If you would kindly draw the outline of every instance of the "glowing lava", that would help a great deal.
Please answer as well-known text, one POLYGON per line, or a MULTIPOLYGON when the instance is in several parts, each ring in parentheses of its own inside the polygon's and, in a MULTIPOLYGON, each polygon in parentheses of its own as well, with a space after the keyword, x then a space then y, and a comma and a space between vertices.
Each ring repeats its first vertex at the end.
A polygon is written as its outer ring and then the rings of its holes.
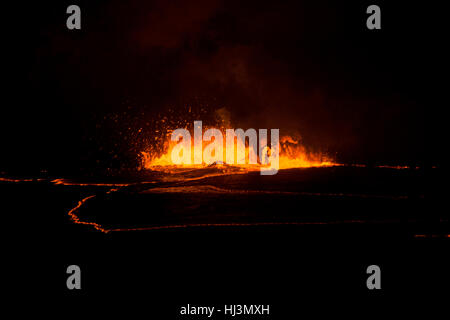
MULTIPOLYGON (((290 136, 281 136, 279 146, 279 169, 318 167, 333 166, 337 164, 330 157, 325 154, 308 152, 304 145, 290 136)), ((172 159, 172 153, 177 145, 177 141, 172 141, 168 133, 161 152, 157 152, 145 151, 141 152, 142 160, 142 166, 144 169, 159 170, 166 170, 172 168, 201 168, 210 166, 205 159, 205 149, 213 142, 207 143, 203 142, 200 146, 200 150, 203 150, 201 164, 194 159, 195 149, 197 142, 193 136, 191 139, 191 164, 175 164, 172 159)), ((233 150, 227 150, 227 143, 222 144, 223 159, 230 159, 228 154, 234 154, 234 158, 229 161, 218 161, 213 164, 218 167, 223 167, 231 164, 234 167, 240 167, 248 171, 254 171, 259 170, 267 165, 261 164, 259 156, 256 164, 249 164, 249 155, 253 152, 249 145, 248 140, 245 140, 245 146, 237 139, 234 143, 233 150), (239 153, 240 148, 246 151, 239 153)), ((222 128, 223 136, 225 137, 227 129, 222 128)), ((270 148, 266 147, 269 154, 270 154, 270 148)))

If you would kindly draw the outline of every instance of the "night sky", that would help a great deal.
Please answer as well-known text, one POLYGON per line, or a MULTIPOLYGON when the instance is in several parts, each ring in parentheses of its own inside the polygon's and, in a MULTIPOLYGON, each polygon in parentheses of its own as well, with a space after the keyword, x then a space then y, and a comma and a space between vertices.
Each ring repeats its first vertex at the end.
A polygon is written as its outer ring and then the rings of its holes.
POLYGON ((8 5, 3 9, 3 22, 6 26, 4 70, 2 121, 2 170, 9 172, 75 172, 106 167, 134 167, 145 135, 153 129, 146 123, 163 115, 172 107, 182 117, 187 105, 206 107, 212 113, 219 108, 227 108, 236 127, 280 128, 282 134, 301 135, 303 143, 309 148, 335 153, 339 162, 352 163, 424 165, 431 153, 431 164, 439 163, 436 154, 425 150, 425 111, 432 109, 429 93, 438 88, 432 83, 441 53, 434 45, 444 41, 437 29, 430 33, 431 9, 405 1, 376 2, 382 9, 382 30, 366 29, 366 8, 374 1, 170 1, 131 1, 70 1, 8 5), (82 14, 82 30, 66 29, 66 7, 71 4, 79 4, 82 14))

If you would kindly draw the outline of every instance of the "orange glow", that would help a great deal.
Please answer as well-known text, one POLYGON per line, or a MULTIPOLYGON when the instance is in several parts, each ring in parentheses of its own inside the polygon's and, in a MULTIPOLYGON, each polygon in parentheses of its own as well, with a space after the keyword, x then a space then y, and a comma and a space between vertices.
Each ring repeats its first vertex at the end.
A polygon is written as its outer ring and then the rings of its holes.
MULTIPOLYGON (((331 158, 324 154, 308 152, 301 143, 290 136, 280 136, 279 169, 319 167, 333 166, 337 164, 331 158)), ((202 164, 185 164, 177 165, 172 162, 172 152, 174 147, 179 143, 170 139, 170 133, 168 133, 164 142, 163 150, 158 152, 144 151, 141 152, 142 162, 142 168, 154 170, 166 170, 172 168, 200 168, 208 166, 205 161, 205 149, 211 142, 202 141, 203 159, 202 164)), ((247 142, 245 146, 239 146, 239 140, 234 142, 234 150, 228 152, 234 154, 234 160, 231 165, 227 154, 227 145, 224 140, 223 147, 223 158, 224 162, 219 161, 214 164, 219 167, 225 167, 230 165, 244 169, 247 171, 256 171, 261 169, 261 167, 268 167, 268 165, 262 165, 258 156, 258 164, 249 164, 249 158, 250 150, 247 142), (238 151, 240 147, 245 150, 245 160, 242 153, 241 157, 238 151), (243 162, 245 164, 238 164, 243 162)), ((191 163, 194 163, 194 137, 191 135, 191 163)), ((221 131, 225 141, 226 129, 221 127, 221 131)), ((269 153, 271 148, 266 147, 269 153)), ((268 143, 270 146, 270 139, 268 143)), ((208 128, 204 128, 204 131, 208 128)))
POLYGON ((68 214, 71 220, 76 224, 89 225, 94 227, 95 229, 104 233, 108 233, 110 231, 108 230, 103 228, 101 225, 94 222, 90 222, 82 221, 80 220, 76 213, 83 204, 90 199, 94 198, 95 196, 96 195, 93 195, 86 197, 78 202, 77 206, 72 209, 68 212, 68 214))

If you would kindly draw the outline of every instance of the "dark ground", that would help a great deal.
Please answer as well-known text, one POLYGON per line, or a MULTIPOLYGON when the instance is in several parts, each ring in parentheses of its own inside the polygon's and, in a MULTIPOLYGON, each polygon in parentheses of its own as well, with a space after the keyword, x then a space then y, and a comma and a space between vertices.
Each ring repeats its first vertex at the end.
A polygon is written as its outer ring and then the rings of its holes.
POLYGON ((412 301, 433 296, 445 298, 448 282, 448 226, 448 215, 441 210, 427 187, 436 182, 439 176, 438 169, 430 171, 357 168, 301 169, 282 171, 267 183, 261 183, 259 174, 221 176, 185 182, 157 182, 158 189, 152 184, 137 184, 106 195, 112 187, 56 185, 48 182, 2 182, 0 186, 9 203, 5 211, 16 222, 7 225, 11 239, 21 239, 20 251, 9 247, 15 257, 10 265, 15 272, 23 275, 24 282, 13 278, 19 292, 39 292, 33 307, 47 310, 42 301, 57 301, 76 313, 91 310, 100 315, 121 312, 129 316, 139 313, 147 314, 150 319, 175 319, 179 307, 188 303, 202 305, 245 304, 271 304, 272 319, 300 318, 307 311, 320 315, 338 313, 359 315, 354 306, 367 307, 378 315, 388 306, 400 315, 404 310, 398 299, 406 297, 412 301), (80 199, 95 194, 95 198, 80 208, 79 218, 115 228, 205 223, 308 222, 314 224, 251 226, 192 227, 156 230, 101 233, 90 226, 77 225, 70 221, 67 213, 80 199), (68 291, 65 286, 65 267, 77 263, 82 269, 82 290, 78 292, 68 291), (365 269, 372 264, 380 265, 382 272, 382 291, 367 291, 365 269), (170 185, 179 187, 175 193, 160 191, 170 185), (228 188, 248 192, 229 194, 220 192, 228 188), (186 185, 196 186, 194 194, 186 185), (204 188, 217 185, 222 189, 204 188), (272 193, 256 194, 270 189, 272 193), (273 190, 291 192, 281 194, 273 190), (360 223, 348 223, 357 219, 360 223), (31 291, 29 281, 34 282, 31 291))

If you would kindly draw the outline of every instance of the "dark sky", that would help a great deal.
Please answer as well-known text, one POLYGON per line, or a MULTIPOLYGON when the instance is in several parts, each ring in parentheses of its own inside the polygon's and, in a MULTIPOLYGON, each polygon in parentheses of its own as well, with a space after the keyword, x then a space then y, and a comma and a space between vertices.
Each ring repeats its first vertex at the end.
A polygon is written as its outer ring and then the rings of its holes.
MULTIPOLYGON (((99 166, 132 166, 141 145, 135 131, 165 113, 170 106, 183 117, 186 105, 205 106, 212 114, 217 108, 227 107, 236 127, 280 128, 281 133, 300 134, 307 147, 337 153, 339 160, 346 162, 416 164, 425 161, 425 110, 430 101, 429 95, 436 59, 435 43, 443 40, 437 32, 430 33, 430 24, 437 9, 404 1, 377 1, 382 10, 382 30, 371 31, 366 28, 366 9, 373 1, 146 1, 130 0, 126 1, 66 1, 13 5, 4 10, 8 34, 4 42, 7 55, 4 75, 7 79, 2 121, 3 158, 2 170, 48 170, 68 172, 99 166), (69 4, 79 4, 82 11, 82 31, 66 30, 66 10, 69 4)), ((144 127, 142 135, 153 129, 144 127)))

